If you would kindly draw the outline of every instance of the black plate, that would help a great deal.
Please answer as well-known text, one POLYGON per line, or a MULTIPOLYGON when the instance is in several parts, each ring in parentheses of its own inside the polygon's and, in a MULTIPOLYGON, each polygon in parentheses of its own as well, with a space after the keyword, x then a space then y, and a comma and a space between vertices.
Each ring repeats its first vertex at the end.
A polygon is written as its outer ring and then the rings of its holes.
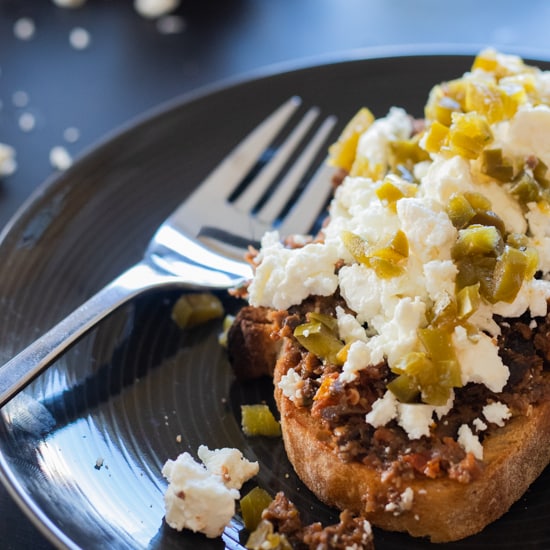
MULTIPOLYGON (((0 465, 9 491, 47 537, 59 546, 94 548, 219 548, 236 546, 240 525, 236 520, 222 541, 174 531, 163 525, 165 483, 159 471, 166 460, 204 444, 214 448, 233 445, 262 464, 258 484, 273 492, 282 488, 301 509, 306 520, 336 521, 337 515, 319 503, 295 478, 280 441, 245 438, 240 431, 239 404, 272 399, 270 381, 245 385, 234 381, 223 350, 216 344, 220 326, 216 322, 189 332, 179 331, 169 319, 170 308, 178 292, 157 292, 145 296, 119 311, 81 341, 22 394, 0 412, 0 465)), ((471 55, 408 55, 326 63, 256 78, 175 102, 129 127, 90 152, 63 175, 45 184, 7 228, 0 243, 0 360, 6 360, 130 264, 138 260, 154 229, 250 128, 291 95, 300 95, 306 104, 317 104, 324 112, 337 114, 342 126, 362 104, 370 107, 378 117, 385 114, 391 105, 400 105, 419 116, 432 84, 458 76, 471 66, 471 55)), ((546 472, 508 514, 478 535, 443 548, 550 548, 550 472, 546 472)), ((437 548, 426 541, 376 530, 377 549, 437 548)))

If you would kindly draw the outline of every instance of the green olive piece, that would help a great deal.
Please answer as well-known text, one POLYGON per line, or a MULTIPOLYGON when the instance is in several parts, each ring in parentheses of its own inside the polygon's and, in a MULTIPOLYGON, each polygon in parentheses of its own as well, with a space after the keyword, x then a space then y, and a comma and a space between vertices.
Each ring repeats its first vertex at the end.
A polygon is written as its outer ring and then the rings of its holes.
POLYGON ((449 217, 454 227, 461 229, 469 225, 471 219, 476 215, 476 211, 465 196, 460 193, 454 193, 449 199, 446 210, 449 217))
POLYGON ((281 435, 281 430, 280 425, 269 408, 266 404, 256 404, 252 405, 241 405, 241 426, 244 434, 251 437, 256 436, 277 437, 281 435))
POLYGON ((345 246, 357 262, 369 267, 375 271, 378 277, 386 279, 402 275, 405 271, 402 265, 409 254, 409 248, 407 236, 402 230, 398 230, 389 240, 388 242, 378 247, 371 246, 363 239, 359 236, 349 231, 342 232, 342 239, 345 246))
POLYGON ((336 318, 330 315, 318 312, 309 312, 307 315, 308 321, 317 321, 321 323, 327 327, 333 334, 338 335, 338 322, 336 318))
POLYGON ((464 321, 470 317, 478 308, 481 302, 480 283, 473 284, 460 289, 456 296, 457 308, 457 317, 460 321, 464 321))
POLYGON ((294 336, 304 348, 322 360, 325 360, 333 364, 339 365, 341 362, 338 357, 338 352, 344 347, 344 343, 338 339, 332 330, 327 327, 327 325, 319 321, 310 321, 297 326, 294 331, 294 336))
POLYGON ((528 254, 518 249, 512 247, 506 246, 504 252, 498 259, 495 268, 493 278, 493 293, 491 297, 492 302, 504 301, 510 303, 515 299, 522 285, 526 275, 530 261, 528 254))
POLYGON ((449 136, 449 144, 452 151, 457 154, 467 159, 476 159, 481 153, 484 148, 492 142, 493 136, 490 127, 485 118, 474 112, 466 113, 453 112, 451 115, 451 124, 449 136))
POLYGON ((391 391, 400 402, 405 403, 412 403, 418 401, 420 394, 420 388, 416 380, 412 377, 405 374, 401 374, 387 384, 387 388, 391 391))
POLYGON ((456 243, 454 245, 451 252, 453 259, 460 259, 465 257, 478 255, 483 256, 492 256, 497 257, 500 253, 503 247, 503 240, 500 231, 494 226, 487 226, 476 224, 459 231, 456 243))
POLYGON ((273 500, 269 493, 260 487, 256 486, 243 497, 241 498, 240 503, 241 514, 246 528, 250 532, 256 529, 262 518, 262 512, 270 505, 273 500))
POLYGON ((489 176, 502 182, 508 182, 512 180, 514 175, 514 171, 513 166, 507 163, 503 158, 502 151, 499 147, 495 149, 485 149, 482 153, 480 158, 481 162, 480 168, 481 172, 489 176))
POLYGON ((172 310, 172 318, 181 329, 190 328, 205 323, 210 320, 222 317, 224 314, 224 309, 220 300, 212 293, 204 292, 206 293, 194 293, 182 295, 175 303, 172 310))
POLYGON ((429 378, 425 378, 421 383, 423 401, 430 404, 438 406, 446 403, 450 395, 451 388, 462 386, 461 370, 452 341, 452 330, 447 328, 431 327, 419 329, 418 333, 421 340, 433 365, 429 378))
POLYGON ((479 283, 481 296, 488 299, 492 292, 493 279, 493 275, 497 259, 493 256, 475 256, 462 258, 456 261, 458 272, 455 283, 458 291, 465 287, 479 283))
POLYGON ((541 189, 539 184, 533 175, 529 174, 526 170, 522 170, 514 180, 510 191, 517 199, 521 204, 525 205, 531 202, 537 202, 542 199, 541 189))

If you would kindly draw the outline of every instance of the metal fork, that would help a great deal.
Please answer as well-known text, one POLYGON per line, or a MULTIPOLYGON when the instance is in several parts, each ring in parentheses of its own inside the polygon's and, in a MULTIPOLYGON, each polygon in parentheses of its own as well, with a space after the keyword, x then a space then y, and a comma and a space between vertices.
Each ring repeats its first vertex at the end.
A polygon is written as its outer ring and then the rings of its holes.
POLYGON ((252 277, 251 267, 243 259, 248 244, 257 242, 265 231, 276 228, 284 235, 309 231, 326 203, 331 187, 330 169, 324 162, 289 210, 288 205, 319 153, 325 146, 336 121, 335 117, 329 116, 319 125, 320 109, 310 108, 274 153, 273 141, 296 114, 302 100, 294 96, 282 105, 248 135, 158 229, 148 246, 142 261, 127 270, 8 362, 0 368, 0 407, 5 404, 35 378, 80 337, 117 308, 139 294, 155 288, 179 286, 190 289, 228 289, 239 285, 252 277), (308 144, 294 160, 299 146, 304 141, 308 144), (276 179, 283 172, 284 178, 276 179))

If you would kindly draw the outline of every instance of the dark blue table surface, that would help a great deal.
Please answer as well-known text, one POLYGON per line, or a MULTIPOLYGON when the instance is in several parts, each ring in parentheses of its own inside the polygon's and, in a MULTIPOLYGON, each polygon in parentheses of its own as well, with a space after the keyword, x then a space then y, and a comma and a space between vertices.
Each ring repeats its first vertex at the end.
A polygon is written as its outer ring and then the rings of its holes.
MULTIPOLYGON (((550 3, 543 0, 520 2, 510 0, 449 2, 429 0, 183 0, 174 14, 176 19, 150 20, 136 13, 132 0, 89 0, 79 9, 59 8, 50 0, 0 0, 0 142, 14 147, 18 166, 14 173, 0 180, 0 227, 6 224, 32 192, 55 172, 49 160, 51 149, 61 145, 74 159, 122 125, 151 108, 186 93, 234 78, 247 78, 255 73, 295 64, 303 65, 320 59, 377 54, 386 50, 397 55, 414 47, 425 51, 472 52, 488 44, 510 53, 531 53, 533 58, 550 58, 550 3), (16 23, 22 20, 34 24, 34 31, 27 40, 17 36, 16 23), (73 32, 90 39, 85 49, 75 48, 69 40, 73 32), (167 34, 161 26, 176 22, 179 31, 167 34)), ((0 486, 0 548, 51 548, 35 527, 18 509, 0 486)))

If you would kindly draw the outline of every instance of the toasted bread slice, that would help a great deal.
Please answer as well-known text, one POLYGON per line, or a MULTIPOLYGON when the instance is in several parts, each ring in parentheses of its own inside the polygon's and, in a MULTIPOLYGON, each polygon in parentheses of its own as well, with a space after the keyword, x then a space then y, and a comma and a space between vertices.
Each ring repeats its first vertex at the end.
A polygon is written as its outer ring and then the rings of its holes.
MULTIPOLYGON (((445 542, 457 540, 474 534, 505 513, 515 501, 519 499, 550 461, 550 401, 531 408, 526 415, 513 418, 486 438, 483 444, 485 467, 481 477, 469 483, 463 483, 447 478, 432 479, 424 478, 402 479, 398 490, 380 471, 359 462, 343 463, 329 443, 320 421, 312 417, 308 408, 296 406, 277 386, 288 364, 282 357, 276 365, 274 376, 276 402, 280 412, 282 431, 286 452, 298 475, 319 499, 329 505, 363 515, 374 525, 387 530, 404 531, 416 537, 429 537, 432 542, 445 542)), ((550 375, 545 378, 550 382, 550 375)))

